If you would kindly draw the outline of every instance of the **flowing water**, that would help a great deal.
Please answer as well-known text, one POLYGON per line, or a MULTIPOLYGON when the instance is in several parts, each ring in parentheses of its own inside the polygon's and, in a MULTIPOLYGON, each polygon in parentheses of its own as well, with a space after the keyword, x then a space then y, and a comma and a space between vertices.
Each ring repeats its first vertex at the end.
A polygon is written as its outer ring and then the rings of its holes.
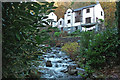
MULTIPOLYGON (((81 76, 79 75, 70 75, 69 73, 65 72, 67 70, 68 66, 72 65, 73 66, 77 66, 74 61, 73 61, 69 58, 70 57, 65 54, 67 53, 62 52, 60 49, 60 48, 55 47, 50 49, 52 50, 46 53, 44 53, 44 55, 38 57, 41 59, 42 59, 42 65, 39 65, 38 70, 39 68, 39 72, 43 73, 41 77, 42 78, 47 78, 45 79, 53 78, 58 80, 59 79, 64 79, 77 78, 81 78, 81 76), (50 67, 46 66, 47 61, 51 61, 52 66, 50 67)), ((84 69, 82 69, 77 67, 76 69, 77 71, 82 70, 84 69)))

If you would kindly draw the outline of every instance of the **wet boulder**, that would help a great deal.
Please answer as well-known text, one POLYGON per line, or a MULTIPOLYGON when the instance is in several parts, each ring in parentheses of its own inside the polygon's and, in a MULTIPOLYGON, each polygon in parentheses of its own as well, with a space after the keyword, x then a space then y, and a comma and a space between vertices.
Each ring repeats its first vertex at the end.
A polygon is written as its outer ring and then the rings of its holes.
POLYGON ((48 60, 46 63, 46 67, 52 67, 52 65, 51 61, 48 60))
POLYGON ((75 65, 70 65, 66 68, 68 69, 68 73, 71 75, 78 75, 78 72, 75 65))
POLYGON ((56 56, 52 55, 53 56, 49 56, 53 58, 56 56))
POLYGON ((78 75, 78 71, 76 69, 72 69, 67 72, 71 75, 78 75))
POLYGON ((64 58, 63 59, 63 60, 67 60, 69 58, 66 57, 64 58))
POLYGON ((76 69, 76 65, 69 65, 67 68, 69 69, 67 70, 76 69))
POLYGON ((69 71, 66 69, 64 69, 59 72, 64 72, 65 73, 69 71))
POLYGON ((58 67, 58 64, 56 64, 55 67, 58 67))
POLYGON ((61 63, 63 62, 60 60, 56 62, 61 63))

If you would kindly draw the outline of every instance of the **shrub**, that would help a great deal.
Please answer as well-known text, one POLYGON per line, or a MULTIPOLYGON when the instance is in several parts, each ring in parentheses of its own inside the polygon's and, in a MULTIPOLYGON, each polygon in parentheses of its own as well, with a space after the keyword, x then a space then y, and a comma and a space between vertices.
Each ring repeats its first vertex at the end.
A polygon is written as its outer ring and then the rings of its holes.
POLYGON ((55 37, 59 37, 61 33, 62 32, 55 32, 54 35, 55 37))
POLYGON ((92 37, 94 38, 90 40, 89 41, 90 37, 87 38, 89 39, 85 38, 88 40, 84 40, 81 44, 85 44, 83 46, 83 48, 81 48, 81 54, 83 58, 84 56, 86 63, 87 64, 92 68, 95 69, 100 69, 106 66, 107 65, 112 66, 112 63, 116 63, 114 62, 116 61, 120 58, 116 55, 120 55, 117 53, 119 53, 118 48, 120 44, 120 40, 118 40, 117 29, 113 29, 114 28, 110 29, 107 29, 106 31, 99 33, 92 37), (86 41, 86 45, 85 43, 86 41))
POLYGON ((76 57, 74 56, 78 54, 76 54, 79 46, 77 42, 71 42, 73 43, 69 42, 67 44, 66 42, 62 48, 62 52, 63 51, 67 52, 68 56, 69 54, 71 58, 74 57, 76 57))
POLYGON ((104 20, 102 19, 98 19, 102 22, 104 22, 104 20))
POLYGON ((75 32, 71 33, 70 33, 66 36, 73 36, 73 37, 81 35, 80 34, 80 30, 76 30, 75 32))
POLYGON ((95 33, 94 31, 88 31, 84 32, 81 32, 80 35, 81 39, 80 37, 80 44, 81 48, 84 47, 82 48, 87 48, 90 41, 92 41, 93 37, 94 37, 95 33))

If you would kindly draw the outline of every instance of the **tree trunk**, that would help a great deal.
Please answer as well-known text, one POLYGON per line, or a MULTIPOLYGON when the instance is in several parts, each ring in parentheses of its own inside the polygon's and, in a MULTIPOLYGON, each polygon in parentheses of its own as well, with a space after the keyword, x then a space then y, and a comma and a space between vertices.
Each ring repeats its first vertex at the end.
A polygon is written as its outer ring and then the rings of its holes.
MULTIPOLYGON (((118 40, 120 40, 120 1, 118 2, 116 2, 116 14, 117 22, 118 34, 118 40)), ((119 45, 118 47, 118 55, 116 56, 120 56, 119 52, 120 50, 119 49, 119 45)), ((118 60, 119 63, 120 59, 120 57, 118 60)))
POLYGON ((120 1, 118 2, 116 2, 116 10, 117 8, 116 12, 117 24, 118 30, 119 40, 120 38, 120 1))

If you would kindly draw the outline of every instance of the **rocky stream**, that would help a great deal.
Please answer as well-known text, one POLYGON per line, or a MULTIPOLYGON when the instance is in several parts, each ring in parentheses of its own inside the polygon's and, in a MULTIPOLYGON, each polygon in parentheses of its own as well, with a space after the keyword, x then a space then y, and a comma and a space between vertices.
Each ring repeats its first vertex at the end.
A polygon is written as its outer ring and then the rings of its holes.
POLYGON ((80 68, 78 68, 77 63, 76 65, 75 61, 71 60, 69 56, 65 53, 61 51, 61 48, 56 47, 52 47, 51 50, 46 53, 45 53, 41 56, 37 56, 40 58, 38 59, 42 59, 42 62, 40 61, 41 62, 39 63, 43 63, 37 67, 38 71, 41 73, 42 73, 40 78, 48 79, 61 80, 61 79, 64 80, 70 80, 71 78, 75 79, 75 78, 79 80, 79 79, 82 77, 78 74, 85 71, 84 70, 80 68))

